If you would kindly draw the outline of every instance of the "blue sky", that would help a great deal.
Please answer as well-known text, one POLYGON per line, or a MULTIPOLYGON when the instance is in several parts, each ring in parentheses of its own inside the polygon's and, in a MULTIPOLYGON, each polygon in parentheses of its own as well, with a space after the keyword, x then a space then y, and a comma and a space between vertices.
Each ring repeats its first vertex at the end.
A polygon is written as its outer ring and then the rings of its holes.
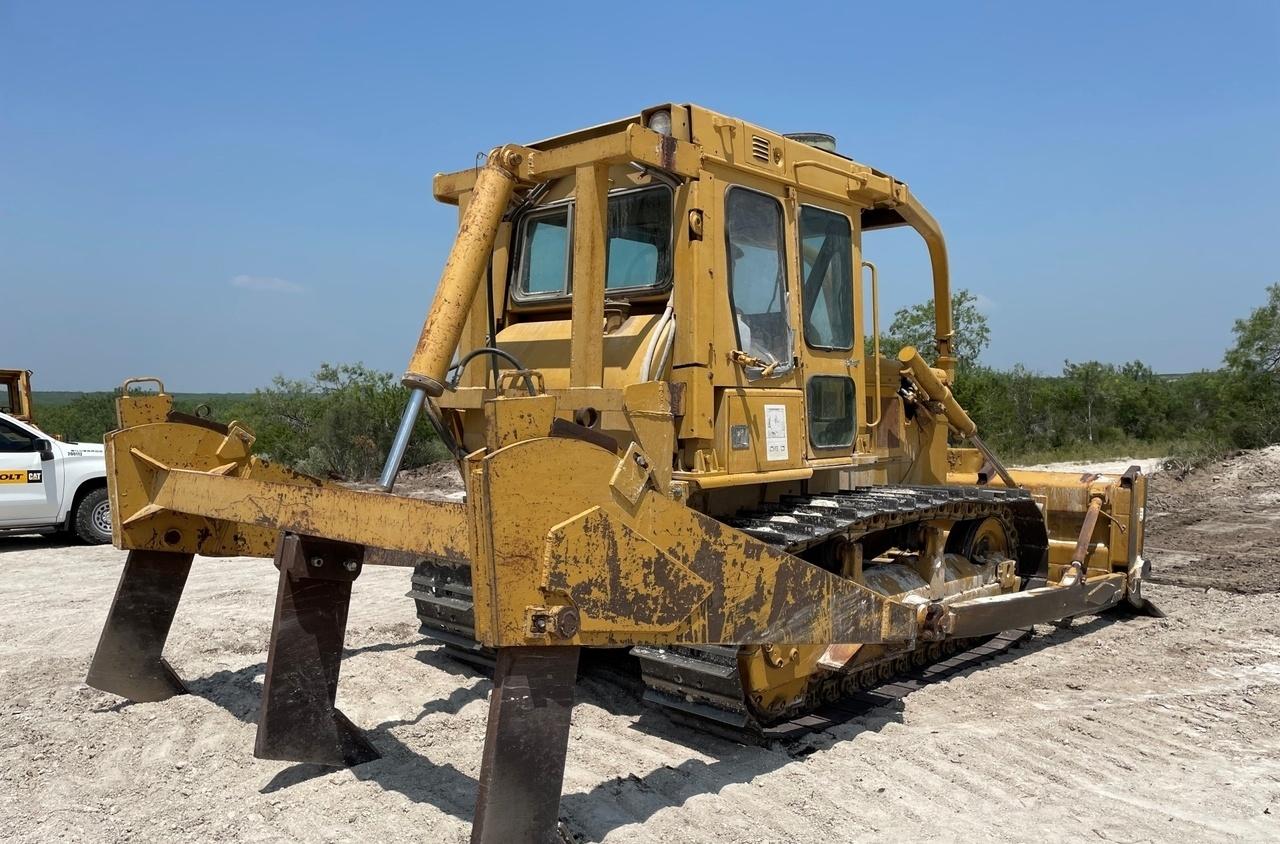
MULTIPOLYGON (((430 199, 431 174, 472 165, 478 152, 504 142, 532 140, 624 115, 662 101, 694 102, 782 131, 820 130, 837 134, 843 152, 906 180, 942 223, 950 244, 954 284, 978 292, 993 327, 987 362, 1057 372, 1065 359, 1144 360, 1162 372, 1218 366, 1234 320, 1262 302, 1264 286, 1280 280, 1275 250, 1280 218, 1280 6, 1271 2, 797 4, 576 4, 126 4, 0 2, 0 365, 34 368, 41 389, 101 389, 134 374, 157 374, 182 391, 251 389, 278 374, 304 376, 323 361, 356 361, 400 372, 412 348, 457 221, 454 211, 430 199)), ((866 251, 881 264, 885 312, 930 295, 923 249, 909 233, 879 233, 866 251)))

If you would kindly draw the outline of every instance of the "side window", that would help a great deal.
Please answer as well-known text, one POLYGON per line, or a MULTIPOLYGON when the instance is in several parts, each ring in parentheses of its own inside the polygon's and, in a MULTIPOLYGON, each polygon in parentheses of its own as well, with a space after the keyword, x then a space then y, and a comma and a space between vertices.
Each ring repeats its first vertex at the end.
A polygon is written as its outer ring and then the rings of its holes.
POLYGON ((524 247, 520 267, 519 288, 521 292, 529 295, 564 294, 566 287, 569 263, 569 210, 567 206, 531 215, 524 221, 524 247))
MULTIPOLYGON (((612 193, 607 200, 608 222, 605 288, 612 293, 643 292, 670 285, 672 277, 672 191, 664 186, 612 193)), ((556 299, 571 294, 572 239, 574 202, 569 200, 554 206, 529 212, 519 221, 519 254, 514 272, 516 298, 556 299)))
POLYGON ((853 318, 852 295, 853 290, 851 228, 849 220, 844 215, 809 206, 800 208, 799 229, 802 271, 801 290, 804 335, 809 347, 847 350, 853 347, 853 318))
POLYGON ((35 451, 35 439, 28 433, 0 419, 0 453, 23 453, 35 451))
POLYGON ((851 379, 841 376, 813 376, 808 382, 808 411, 810 438, 814 448, 845 448, 851 446, 854 438, 855 420, 854 386, 851 379))
POLYGON ((606 290, 660 286, 671 279, 672 200, 670 192, 665 187, 625 193, 609 197, 608 205, 608 236, 606 266, 606 290))
POLYGON ((790 337, 786 314, 786 290, 783 215, 781 205, 774 197, 735 186, 726 195, 726 233, 729 282, 739 349, 768 363, 783 363, 790 359, 790 337))

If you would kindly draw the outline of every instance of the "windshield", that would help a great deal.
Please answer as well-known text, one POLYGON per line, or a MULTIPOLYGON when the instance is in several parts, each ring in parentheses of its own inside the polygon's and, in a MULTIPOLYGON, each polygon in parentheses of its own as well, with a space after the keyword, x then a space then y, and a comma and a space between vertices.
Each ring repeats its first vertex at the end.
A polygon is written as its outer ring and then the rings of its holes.
MULTIPOLYGON (((667 286, 671 278, 672 195, 668 188, 660 186, 611 194, 608 200, 608 238, 606 246, 606 288, 609 292, 650 290, 667 286)), ((565 296, 571 292, 573 205, 572 201, 526 214, 520 224, 516 298, 544 298, 565 296)))

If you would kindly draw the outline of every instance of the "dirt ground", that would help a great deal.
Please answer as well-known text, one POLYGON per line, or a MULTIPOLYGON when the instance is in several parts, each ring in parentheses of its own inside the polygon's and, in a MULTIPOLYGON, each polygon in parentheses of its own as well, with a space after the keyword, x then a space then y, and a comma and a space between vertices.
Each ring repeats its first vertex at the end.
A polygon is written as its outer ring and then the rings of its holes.
POLYGON ((1274 594, 1280 585, 1280 480, 1280 445, 1257 452, 1245 453, 1213 465, 1194 470, 1182 478, 1164 477, 1148 493, 1149 526, 1152 534, 1147 543, 1149 554, 1163 563, 1155 575, 1156 582, 1203 587, 1230 583, 1232 588, 1242 592, 1274 594))
MULTIPOLYGON (((911 839, 1182 841, 1280 840, 1280 448, 1237 457, 1184 478, 1158 474, 1152 481, 1148 548, 1157 577, 1146 593, 1169 614, 1166 619, 1105 617, 1040 628, 1028 644, 958 677, 919 690, 903 700, 790 745, 746 747, 678 728, 619 688, 588 677, 579 686, 561 812, 570 829, 584 840, 603 842, 771 842, 911 839)), ((0 540, 0 840, 466 841, 473 807, 490 683, 421 643, 402 569, 370 569, 356 582, 338 703, 384 756, 349 771, 253 759, 252 744, 275 586, 274 568, 265 560, 197 560, 166 653, 193 693, 158 704, 129 704, 82 683, 124 557, 121 552, 32 538, 0 540)))

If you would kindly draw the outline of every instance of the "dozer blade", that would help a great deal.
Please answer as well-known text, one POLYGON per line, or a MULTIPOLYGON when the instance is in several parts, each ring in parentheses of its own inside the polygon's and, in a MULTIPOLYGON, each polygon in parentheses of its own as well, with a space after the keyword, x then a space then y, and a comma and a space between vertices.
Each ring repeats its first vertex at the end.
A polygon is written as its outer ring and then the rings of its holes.
POLYGON ((193 554, 135 550, 128 553, 114 599, 92 660, 86 681, 90 686, 140 703, 164 700, 187 691, 185 685, 163 658, 162 654, 193 560, 193 554))
POLYGON ((473 844, 503 844, 507 842, 560 843, 559 809, 580 647, 573 646, 499 648, 498 652, 471 840, 473 844))
POLYGON ((352 585, 362 568, 363 546, 284 533, 278 543, 276 557, 280 576, 254 754, 259 758, 336 766, 354 766, 380 757, 359 729, 334 707, 352 585))

